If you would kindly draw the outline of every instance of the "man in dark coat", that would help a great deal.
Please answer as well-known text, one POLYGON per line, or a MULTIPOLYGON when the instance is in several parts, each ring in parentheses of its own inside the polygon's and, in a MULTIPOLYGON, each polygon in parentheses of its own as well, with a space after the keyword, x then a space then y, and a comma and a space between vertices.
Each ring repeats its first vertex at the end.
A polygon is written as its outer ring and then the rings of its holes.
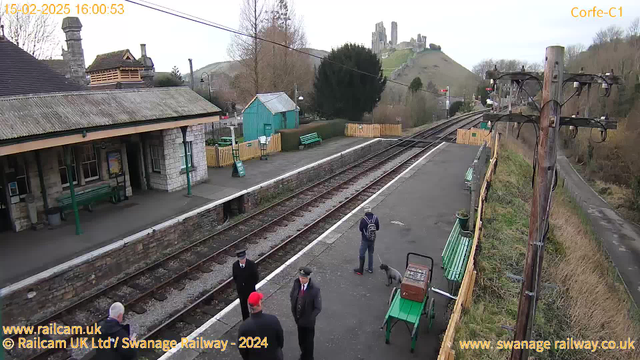
POLYGON ((124 316, 124 306, 120 302, 116 302, 109 308, 109 317, 98 324, 101 334, 97 335, 98 339, 104 343, 108 341, 112 344, 110 348, 103 346, 96 349, 96 354, 92 360, 132 360, 136 358, 136 349, 132 346, 124 347, 123 344, 124 339, 135 340, 135 335, 131 336, 130 333, 129 325, 123 325, 122 323, 124 316))
POLYGON ((354 269, 353 269, 356 274, 361 275, 363 274, 365 261, 365 255, 368 251, 368 265, 367 272, 373 273, 373 255, 375 242, 375 238, 370 240, 367 235, 370 225, 375 226, 375 231, 379 231, 380 227, 378 218, 372 213, 370 205, 365 205, 364 208, 365 215, 361 220, 359 226, 359 230, 361 234, 361 243, 359 251, 359 267, 354 269))
POLYGON ((235 282, 238 295, 240 301, 240 305, 242 313, 243 321, 249 318, 249 311, 247 303, 247 300, 250 294, 256 290, 255 287, 259 281, 259 276, 256 264, 253 261, 246 258, 246 250, 241 250, 237 252, 238 260, 233 265, 232 269, 234 283, 235 282))
POLYGON ((253 338, 253 342, 249 342, 253 347, 238 348, 243 360, 283 360, 283 354, 282 349, 284 345, 284 336, 283 329, 277 317, 273 315, 263 313, 262 301, 263 295, 257 292, 252 292, 248 298, 248 302, 251 313, 250 318, 242 323, 239 328, 238 335, 238 344, 247 344, 246 341, 241 340, 241 338, 253 338), (261 344, 266 337, 265 345, 261 344))
POLYGON ((292 314, 297 325, 299 346, 301 350, 300 360, 313 360, 314 341, 316 317, 320 313, 322 308, 320 288, 313 283, 309 277, 312 271, 306 267, 301 267, 299 271, 298 279, 295 280, 290 294, 292 314))

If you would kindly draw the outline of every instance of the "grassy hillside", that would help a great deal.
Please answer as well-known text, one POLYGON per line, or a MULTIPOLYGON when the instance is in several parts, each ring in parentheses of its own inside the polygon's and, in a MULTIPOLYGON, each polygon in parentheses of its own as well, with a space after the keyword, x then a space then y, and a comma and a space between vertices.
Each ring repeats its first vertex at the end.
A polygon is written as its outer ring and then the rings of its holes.
POLYGON ((399 67, 408 60, 412 53, 412 49, 407 49, 391 52, 387 58, 382 58, 382 65, 385 76, 389 77, 394 70, 399 67))
MULTIPOLYGON (((430 81, 435 85, 437 89, 443 89, 449 86, 451 91, 451 96, 461 96, 465 95, 469 97, 475 93, 477 87, 481 80, 479 77, 456 62, 447 55, 441 51, 427 49, 415 55, 412 61, 412 65, 403 70, 398 78, 393 80, 406 84, 410 84, 415 77, 420 77, 425 88, 430 81)), ((391 92, 387 98, 396 99, 406 93, 406 87, 388 82, 385 92, 391 92)), ((396 51, 397 55, 392 58, 383 59, 383 68, 385 68, 385 74, 390 75, 392 70, 387 72, 387 67, 393 65, 404 57, 408 57, 405 52, 410 50, 403 50, 401 51, 396 51)))

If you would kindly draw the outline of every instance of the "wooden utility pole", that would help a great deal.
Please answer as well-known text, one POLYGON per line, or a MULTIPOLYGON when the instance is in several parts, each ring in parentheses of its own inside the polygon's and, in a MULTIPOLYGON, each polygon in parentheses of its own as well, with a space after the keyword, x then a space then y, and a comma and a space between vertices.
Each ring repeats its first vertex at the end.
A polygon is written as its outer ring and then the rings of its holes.
MULTIPOLYGON (((560 113, 562 98, 564 48, 559 46, 551 46, 546 49, 541 111, 539 125, 540 129, 539 134, 538 155, 531 208, 527 251, 524 270, 523 283, 519 301, 517 320, 514 341, 530 340, 531 334, 539 292, 540 279, 542 271, 545 237, 547 231, 551 200, 551 194, 554 181, 557 155, 556 150, 556 138, 558 129, 560 125, 560 113)), ((512 349, 511 360, 528 359, 528 351, 525 349, 512 349)))

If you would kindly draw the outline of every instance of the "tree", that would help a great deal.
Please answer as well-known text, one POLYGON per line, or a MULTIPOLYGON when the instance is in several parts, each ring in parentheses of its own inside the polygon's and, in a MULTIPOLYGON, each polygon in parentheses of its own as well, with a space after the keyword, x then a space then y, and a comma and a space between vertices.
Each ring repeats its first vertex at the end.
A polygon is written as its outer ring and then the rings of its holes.
POLYGON ((352 44, 346 44, 339 48, 332 50, 330 54, 321 61, 315 80, 314 87, 317 111, 324 115, 331 117, 345 117, 352 121, 359 121, 365 112, 371 112, 379 100, 388 80, 383 76, 382 65, 378 58, 371 50, 360 45, 352 44), (337 64, 342 64, 360 72, 349 69, 337 64), (361 73, 373 74, 373 76, 361 73))
POLYGON ((455 101, 450 105, 449 112, 450 116, 452 116, 456 114, 460 109, 462 107, 463 103, 462 101, 455 101))
MULTIPOLYGON (((41 14, 24 14, 18 11, 14 14, 6 13, 3 6, 0 12, 0 23, 5 25, 5 36, 13 43, 38 59, 51 59, 55 50, 58 49, 59 41, 56 33, 58 29, 58 24, 55 17, 41 14)), ((0 3, 1 8, 2 2, 0 3)))
POLYGON ((426 87, 427 92, 433 93, 438 91, 437 87, 436 86, 431 80, 429 80, 426 87))
MULTIPOLYGON (((260 58, 262 59, 261 66, 261 77, 262 91, 272 92, 285 91, 292 99, 294 95, 294 86, 298 86, 299 92, 309 92, 312 86, 313 76, 312 67, 307 56, 298 52, 290 50, 284 47, 269 43, 265 43, 262 47, 260 58)), ((297 18, 294 8, 284 0, 278 0, 273 5, 260 33, 262 38, 281 44, 290 48, 300 50, 306 47, 306 37, 301 20, 297 18)))
POLYGON ((415 77, 411 82, 409 86, 409 89, 412 93, 416 93, 417 91, 421 90, 423 85, 421 80, 419 77, 415 77))
POLYGON ((181 85, 183 82, 182 76, 177 66, 173 66, 171 73, 170 72, 171 77, 178 81, 181 85))
POLYGON ((580 44, 573 44, 566 47, 564 55, 564 62, 565 68, 571 71, 576 71, 580 69, 575 69, 576 65, 576 61, 578 58, 579 54, 585 50, 584 45, 580 44))
POLYGON ((630 38, 636 37, 640 36, 640 18, 636 17, 631 23, 627 29, 627 37, 630 38))
POLYGON ((607 42, 613 42, 619 40, 623 38, 624 31, 616 25, 612 25, 604 29, 599 30, 596 34, 593 39, 594 44, 597 45, 603 44, 607 42))
POLYGON ((239 31, 250 36, 250 38, 239 34, 233 37, 228 49, 229 56, 234 60, 239 62, 243 69, 241 79, 241 81, 236 81, 236 85, 241 86, 241 90, 255 94, 260 93, 261 89, 260 76, 260 52, 262 48, 262 43, 257 39, 260 35, 260 30, 265 18, 264 7, 259 0, 244 0, 240 13, 240 18, 239 31))
POLYGON ((472 68, 472 72, 480 77, 480 78, 485 79, 486 73, 488 71, 493 69, 496 62, 492 59, 484 59, 472 68))
POLYGON ((477 94, 480 98, 481 103, 483 106, 486 105, 486 102, 489 97, 489 92, 485 89, 488 88, 490 84, 488 82, 484 82, 477 86, 476 92, 477 94))

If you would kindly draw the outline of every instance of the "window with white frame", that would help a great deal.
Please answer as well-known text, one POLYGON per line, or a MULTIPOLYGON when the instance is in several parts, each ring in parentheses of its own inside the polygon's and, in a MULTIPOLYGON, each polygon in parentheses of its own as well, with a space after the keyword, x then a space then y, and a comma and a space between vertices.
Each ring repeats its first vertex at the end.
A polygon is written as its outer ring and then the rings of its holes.
POLYGON ((85 181, 90 181, 99 178, 99 170, 96 151, 94 146, 89 144, 90 145, 83 145, 81 149, 81 167, 85 181))
MULTIPOLYGON (((154 172, 161 173, 161 163, 163 156, 163 151, 161 147, 159 146, 152 146, 154 145, 150 146, 150 154, 152 171, 154 172)), ((182 144, 181 146, 183 149, 182 148, 182 153, 184 153, 184 149, 182 144)))
MULTIPOLYGON (((180 145, 179 143, 180 153, 181 169, 185 169, 185 148, 184 143, 181 143, 180 145)), ((192 163, 192 142, 186 142, 188 163, 190 168, 193 166, 192 163)))
MULTIPOLYGON (((64 153, 61 148, 58 153, 59 172, 62 186, 64 187, 69 186, 69 181, 67 169, 64 159, 64 153)), ((72 155, 71 161, 71 165, 72 169, 71 169, 73 181, 74 185, 78 183, 77 177, 76 164, 75 153, 72 149, 71 153, 72 155)))

